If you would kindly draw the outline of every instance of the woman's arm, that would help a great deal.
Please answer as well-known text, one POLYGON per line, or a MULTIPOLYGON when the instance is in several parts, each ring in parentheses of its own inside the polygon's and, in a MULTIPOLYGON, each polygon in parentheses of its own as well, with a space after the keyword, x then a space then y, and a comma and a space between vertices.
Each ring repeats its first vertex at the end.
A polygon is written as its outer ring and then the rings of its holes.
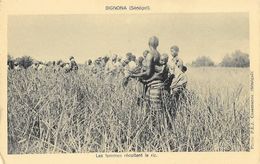
POLYGON ((143 82, 148 83, 154 80, 163 80, 163 78, 160 74, 156 73, 152 76, 152 77, 146 80, 142 80, 143 82))
POLYGON ((148 77, 152 74, 153 70, 153 56, 149 53, 146 58, 146 61, 147 67, 146 71, 139 73, 135 74, 131 74, 130 77, 139 77, 141 78, 148 77))
POLYGON ((154 73, 152 77, 147 80, 144 80, 149 83, 150 82, 154 80, 163 80, 164 77, 163 74, 167 74, 167 68, 164 64, 161 69, 162 69, 160 72, 156 73, 154 73))

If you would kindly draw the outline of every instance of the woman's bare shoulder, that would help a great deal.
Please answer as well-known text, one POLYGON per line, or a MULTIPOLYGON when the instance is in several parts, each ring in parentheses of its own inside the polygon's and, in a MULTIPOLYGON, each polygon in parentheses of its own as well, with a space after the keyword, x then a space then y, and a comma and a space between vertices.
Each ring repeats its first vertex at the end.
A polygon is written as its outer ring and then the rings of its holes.
POLYGON ((148 53, 145 60, 146 64, 151 63, 153 61, 154 57, 152 53, 148 53))

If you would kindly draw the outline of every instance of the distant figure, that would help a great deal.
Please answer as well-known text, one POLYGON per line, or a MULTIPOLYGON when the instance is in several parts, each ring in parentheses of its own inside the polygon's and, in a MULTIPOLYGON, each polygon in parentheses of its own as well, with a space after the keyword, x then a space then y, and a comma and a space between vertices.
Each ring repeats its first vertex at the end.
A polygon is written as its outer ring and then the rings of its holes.
POLYGON ((109 57, 107 56, 103 56, 105 57, 100 57, 99 65, 101 69, 102 73, 103 72, 105 71, 105 67, 106 67, 108 60, 109 62, 109 57))
POLYGON ((117 71, 117 76, 121 76, 120 75, 124 73, 122 73, 123 71, 122 58, 123 57, 117 56, 117 60, 115 64, 117 69, 116 73, 117 71))
POLYGON ((110 75, 115 75, 115 74, 117 70, 117 64, 116 66, 117 60, 117 56, 115 53, 106 64, 105 67, 105 74, 110 75))
POLYGON ((54 66, 54 72, 59 72, 62 68, 62 66, 61 66, 63 62, 61 61, 63 60, 59 60, 55 63, 57 64, 54 66))
POLYGON ((171 89, 171 93, 172 97, 174 97, 177 101, 182 93, 183 95, 183 90, 187 88, 186 87, 188 80, 187 75, 184 73, 187 71, 187 67, 183 65, 183 64, 182 60, 179 60, 178 64, 177 62, 176 74, 175 72, 176 77, 174 78, 170 87, 171 89))
POLYGON ((130 52, 126 53, 125 58, 125 60, 126 60, 130 61, 132 58, 132 54, 133 53, 130 52))
MULTIPOLYGON (((130 75, 133 74, 139 73, 142 72, 138 70, 138 66, 136 60, 136 56, 134 55, 130 52, 129 51, 126 55, 126 59, 123 61, 122 65, 123 67, 122 74, 124 78, 123 79, 123 87, 126 87, 131 79, 130 80, 130 75)), ((134 78, 137 79, 139 78, 134 78)))
POLYGON ((14 69, 14 60, 10 59, 12 60, 8 60, 7 64, 8 66, 8 70, 10 70, 14 69))
POLYGON ((30 66, 30 70, 31 69, 36 71, 37 69, 38 71, 39 63, 38 61, 34 61, 34 63, 30 66))
POLYGON ((90 58, 87 63, 88 66, 92 65, 92 60, 90 58))
POLYGON ((124 62, 124 73, 125 77, 127 77, 131 74, 134 73, 135 70, 137 66, 136 62, 136 58, 133 54, 129 52, 129 53, 126 54, 126 60, 124 62))
MULTIPOLYGON (((137 80, 136 86, 136 90, 137 90, 139 95, 137 100, 137 104, 140 106, 143 106, 143 104, 145 97, 144 93, 145 87, 144 83, 143 83, 141 78, 136 78, 137 80)), ((132 72, 135 73, 139 73, 143 72, 143 65, 144 57, 140 56, 136 61, 136 65, 137 65, 134 71, 132 72)))
POLYGON ((149 52, 149 50, 145 50, 143 53, 143 57, 146 58, 146 57, 149 52))
MULTIPOLYGON (((102 60, 104 63, 104 68, 105 66, 109 60, 110 59, 109 56, 105 55, 102 59, 102 60)), ((115 53, 115 55, 116 55, 116 54, 115 53)))
POLYGON ((46 70, 46 66, 47 68, 46 64, 40 63, 39 62, 39 66, 37 68, 38 71, 42 71, 46 70))
POLYGON ((122 59, 122 57, 118 56, 117 61, 117 63, 121 63, 122 59))
POLYGON ((136 64, 138 68, 138 71, 140 71, 140 73, 143 66, 144 57, 140 56, 142 57, 140 57, 136 60, 136 64))
POLYGON ((65 73, 68 73, 72 71, 72 68, 70 63, 64 63, 63 65, 63 69, 65 73))
POLYGON ((100 74, 101 73, 103 68, 102 68, 101 64, 102 66, 101 62, 102 58, 100 57, 94 61, 94 64, 91 70, 92 73, 95 74, 100 74))
POLYGON ((76 62, 74 57, 72 55, 69 60, 70 60, 70 67, 69 71, 77 71, 78 70, 78 66, 76 62))
POLYGON ((62 61, 58 62, 58 65, 60 66, 60 70, 64 69, 64 68, 67 63, 66 63, 62 61))
POLYGON ((55 72, 56 65, 56 61, 50 61, 47 63, 47 67, 46 70, 51 72, 55 72))
POLYGON ((20 71, 22 68, 16 60, 14 63, 14 70, 20 71))
POLYGON ((178 55, 179 53, 179 47, 175 45, 171 47, 170 50, 172 57, 172 58, 169 63, 170 69, 171 74, 175 74, 175 70, 179 61, 180 60, 178 55))

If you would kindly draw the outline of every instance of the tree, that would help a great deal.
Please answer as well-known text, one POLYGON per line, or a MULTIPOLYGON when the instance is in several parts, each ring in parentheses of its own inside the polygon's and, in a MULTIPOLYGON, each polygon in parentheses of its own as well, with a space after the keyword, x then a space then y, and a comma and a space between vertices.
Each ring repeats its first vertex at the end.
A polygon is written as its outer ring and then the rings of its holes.
POLYGON ((197 67, 201 67, 206 66, 207 67, 214 66, 215 65, 213 61, 208 57, 204 56, 200 56, 202 57, 198 57, 195 61, 193 61, 191 65, 197 67))
POLYGON ((16 60, 20 66, 24 67, 26 69, 32 65, 33 63, 33 59, 29 56, 22 56, 24 57, 20 57, 16 59, 16 60))
POLYGON ((222 60, 220 64, 220 66, 227 67, 249 67, 250 63, 249 59, 249 55, 246 53, 241 52, 240 50, 237 50, 230 55, 227 54, 222 60))
POLYGON ((12 69, 14 68, 14 61, 13 57, 9 54, 8 55, 7 64, 9 67, 7 68, 12 69))

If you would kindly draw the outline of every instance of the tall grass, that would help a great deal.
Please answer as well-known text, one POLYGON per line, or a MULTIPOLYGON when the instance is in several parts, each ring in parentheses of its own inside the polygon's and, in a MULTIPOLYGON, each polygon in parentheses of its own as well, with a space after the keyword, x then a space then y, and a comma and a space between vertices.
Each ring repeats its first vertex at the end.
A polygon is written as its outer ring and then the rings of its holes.
POLYGON ((86 69, 81 68, 77 73, 54 73, 50 70, 39 72, 25 70, 8 72, 8 152, 12 154, 35 153, 72 153, 95 152, 118 152, 141 151, 157 151, 161 152, 168 151, 180 152, 187 151, 249 151, 249 69, 209 68, 193 68, 188 71, 188 90, 185 94, 185 98, 177 103, 170 101, 164 114, 156 123, 164 126, 155 129, 151 122, 153 121, 141 106, 136 105, 139 95, 139 87, 135 81, 131 81, 127 88, 121 87, 121 78, 104 78, 91 75, 86 69), (176 110, 176 116, 166 121, 172 109, 176 110))

